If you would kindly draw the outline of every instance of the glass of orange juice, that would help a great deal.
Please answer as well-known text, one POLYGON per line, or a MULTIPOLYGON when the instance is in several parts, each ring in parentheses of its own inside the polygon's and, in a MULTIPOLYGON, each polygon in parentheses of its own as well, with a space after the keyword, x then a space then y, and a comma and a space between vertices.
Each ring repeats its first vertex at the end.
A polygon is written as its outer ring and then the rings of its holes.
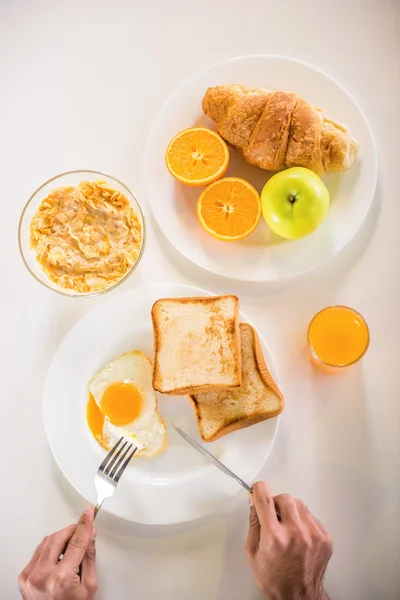
POLYGON ((338 370, 356 363, 365 353, 369 344, 369 329, 363 317, 357 311, 345 306, 332 306, 322 310, 315 315, 308 328, 308 342, 313 360, 318 366, 322 366, 327 370, 338 370))

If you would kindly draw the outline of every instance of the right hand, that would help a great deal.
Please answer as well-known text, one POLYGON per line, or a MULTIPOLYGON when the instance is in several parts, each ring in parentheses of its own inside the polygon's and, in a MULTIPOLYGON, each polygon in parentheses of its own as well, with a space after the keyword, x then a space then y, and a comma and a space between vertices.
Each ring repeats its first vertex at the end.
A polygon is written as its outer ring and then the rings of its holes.
POLYGON ((97 590, 97 581, 95 563, 95 538, 96 532, 93 526, 94 516, 93 507, 88 507, 82 515, 78 523, 65 528, 44 538, 34 553, 32 559, 21 573, 18 579, 19 587, 24 600, 93 600, 97 590))
POLYGON ((260 482, 253 485, 253 493, 250 497, 250 526, 245 550, 256 580, 261 590, 272 600, 327 600, 323 587, 323 577, 332 552, 332 541, 330 536, 317 519, 313 517, 302 501, 285 494, 272 497, 266 483, 260 482), (277 511, 281 520, 278 520, 277 511))

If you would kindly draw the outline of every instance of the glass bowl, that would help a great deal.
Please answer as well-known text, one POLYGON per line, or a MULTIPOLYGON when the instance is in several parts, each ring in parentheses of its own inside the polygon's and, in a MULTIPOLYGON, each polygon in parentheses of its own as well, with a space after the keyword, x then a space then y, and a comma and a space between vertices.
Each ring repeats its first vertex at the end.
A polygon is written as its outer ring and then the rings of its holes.
POLYGON ((20 253, 26 267, 35 279, 48 288, 65 296, 76 297, 89 297, 103 294, 114 289, 125 281, 137 267, 143 255, 146 239, 146 226, 143 212, 139 203, 127 186, 117 179, 103 173, 91 170, 76 170, 63 173, 50 179, 40 186, 30 197, 23 210, 19 221, 18 236, 20 253), (136 262, 120 279, 101 291, 80 292, 62 288, 50 280, 39 264, 36 259, 36 252, 30 246, 30 224, 42 201, 54 188, 65 186, 76 186, 82 181, 103 180, 111 187, 123 193, 130 203, 142 226, 142 244, 136 262))

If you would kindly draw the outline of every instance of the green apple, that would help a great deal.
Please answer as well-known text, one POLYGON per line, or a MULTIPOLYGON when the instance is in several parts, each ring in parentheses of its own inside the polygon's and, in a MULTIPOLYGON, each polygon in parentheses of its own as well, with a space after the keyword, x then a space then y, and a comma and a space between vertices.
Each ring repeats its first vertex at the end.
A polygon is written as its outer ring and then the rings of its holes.
POLYGON ((329 194, 328 190, 320 178, 310 169, 299 167, 294 167, 280 172, 271 177, 263 188, 261 196, 263 216, 270 228, 279 235, 288 239, 297 239, 308 235, 315 231, 324 219, 329 207, 329 194))

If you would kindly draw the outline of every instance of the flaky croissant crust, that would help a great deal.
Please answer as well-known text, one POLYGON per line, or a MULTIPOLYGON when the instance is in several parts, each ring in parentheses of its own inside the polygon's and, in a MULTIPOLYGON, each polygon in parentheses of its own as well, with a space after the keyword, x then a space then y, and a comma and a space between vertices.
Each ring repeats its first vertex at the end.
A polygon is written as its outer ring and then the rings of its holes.
POLYGON ((216 123, 219 134, 232 146, 242 153, 246 161, 267 170, 277 171, 286 167, 299 166, 308 168, 321 175, 330 172, 338 172, 347 170, 355 163, 358 151, 358 143, 352 135, 347 127, 327 118, 322 109, 309 103, 294 93, 255 87, 253 88, 235 84, 229 84, 208 89, 202 101, 203 111, 216 123))

